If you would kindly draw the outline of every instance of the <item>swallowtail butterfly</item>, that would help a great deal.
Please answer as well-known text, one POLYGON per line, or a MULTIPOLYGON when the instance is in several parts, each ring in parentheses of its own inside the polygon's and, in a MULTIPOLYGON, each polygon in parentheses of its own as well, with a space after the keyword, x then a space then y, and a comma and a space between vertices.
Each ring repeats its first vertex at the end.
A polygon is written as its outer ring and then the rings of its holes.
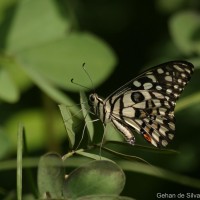
POLYGON ((142 135, 146 141, 157 147, 164 147, 173 139, 175 130, 175 122, 174 111, 176 102, 184 88, 190 79, 195 67, 191 63, 184 61, 173 61, 161 64, 146 71, 130 81, 115 91, 104 100, 99 97, 95 92, 89 96, 89 101, 93 108, 95 113, 105 125, 110 122, 115 128, 121 132, 129 144, 134 145, 135 139, 133 132, 135 131, 142 135))

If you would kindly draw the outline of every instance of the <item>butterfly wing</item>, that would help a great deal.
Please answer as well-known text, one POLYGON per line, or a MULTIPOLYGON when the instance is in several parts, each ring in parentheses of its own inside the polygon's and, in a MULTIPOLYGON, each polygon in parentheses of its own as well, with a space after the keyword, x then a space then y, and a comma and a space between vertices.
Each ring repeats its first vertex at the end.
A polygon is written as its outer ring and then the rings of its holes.
POLYGON ((126 135, 127 131, 135 130, 142 135, 149 142, 155 146, 166 146, 170 140, 174 138, 175 124, 174 110, 176 102, 188 81, 189 81, 194 70, 194 66, 190 63, 183 61, 171 61, 173 62, 168 62, 155 67, 148 70, 118 89, 105 100, 105 104, 110 113, 110 119, 116 127, 116 121, 123 127, 119 130, 126 135))

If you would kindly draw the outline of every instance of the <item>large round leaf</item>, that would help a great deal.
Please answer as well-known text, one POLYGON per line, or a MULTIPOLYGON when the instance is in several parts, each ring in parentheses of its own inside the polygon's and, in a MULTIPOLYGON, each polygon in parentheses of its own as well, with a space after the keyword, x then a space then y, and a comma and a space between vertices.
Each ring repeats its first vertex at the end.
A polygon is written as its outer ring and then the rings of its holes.
POLYGON ((64 185, 63 193, 65 198, 75 198, 88 195, 116 195, 120 194, 124 186, 125 182, 125 176, 123 172, 115 163, 108 161, 103 160, 105 161, 94 161, 84 166, 77 169, 70 174, 67 179, 64 185))

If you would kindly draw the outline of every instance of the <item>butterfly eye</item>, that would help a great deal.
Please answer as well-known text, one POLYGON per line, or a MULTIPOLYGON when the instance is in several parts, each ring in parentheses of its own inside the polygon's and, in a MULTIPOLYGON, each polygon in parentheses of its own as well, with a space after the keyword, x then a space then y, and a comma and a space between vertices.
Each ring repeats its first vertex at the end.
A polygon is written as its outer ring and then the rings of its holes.
POLYGON ((93 94, 92 93, 89 97, 90 102, 93 103, 95 100, 95 95, 93 94))

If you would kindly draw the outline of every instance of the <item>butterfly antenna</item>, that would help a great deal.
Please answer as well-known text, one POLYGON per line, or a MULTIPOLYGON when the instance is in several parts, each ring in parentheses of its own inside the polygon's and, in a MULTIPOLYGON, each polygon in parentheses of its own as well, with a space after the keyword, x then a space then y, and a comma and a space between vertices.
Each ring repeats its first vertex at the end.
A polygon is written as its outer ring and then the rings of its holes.
POLYGON ((86 89, 90 90, 91 89, 87 87, 76 82, 75 83, 73 77, 71 80, 71 84, 72 83, 86 89))
MULTIPOLYGON (((82 67, 84 71, 88 77, 91 83, 91 85, 94 92, 94 84, 90 76, 85 67, 85 62, 84 64, 83 62, 82 67)), ((71 80, 71 84, 72 83, 86 89, 90 90, 92 89, 88 87, 83 85, 76 82, 75 83, 73 77, 71 80)))
POLYGON ((91 85, 94 92, 94 84, 90 76, 85 67, 85 63, 83 63, 82 66, 83 69, 87 75, 91 83, 91 85))

